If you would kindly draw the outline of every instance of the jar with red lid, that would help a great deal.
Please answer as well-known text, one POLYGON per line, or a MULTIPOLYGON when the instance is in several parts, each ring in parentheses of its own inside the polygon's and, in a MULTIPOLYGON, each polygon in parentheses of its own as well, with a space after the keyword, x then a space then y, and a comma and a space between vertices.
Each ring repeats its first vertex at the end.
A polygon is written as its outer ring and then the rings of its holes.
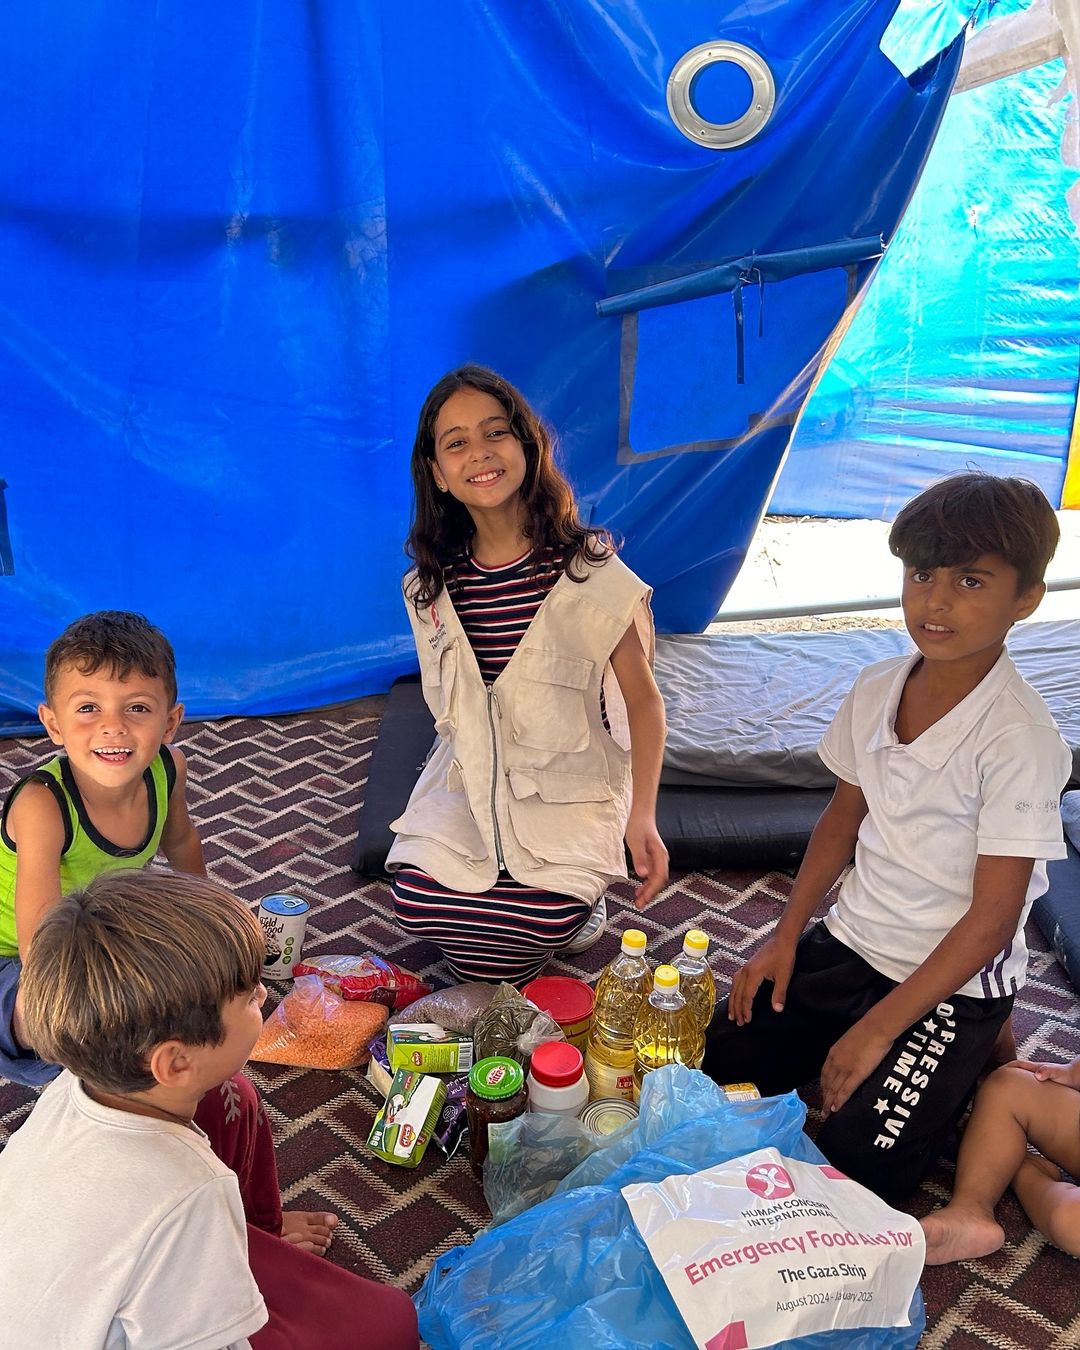
POLYGON ((504 1056, 488 1056, 474 1064, 469 1073, 465 1101, 469 1127, 469 1145, 471 1162, 477 1170, 481 1170, 489 1151, 488 1125, 512 1120, 525 1113, 528 1105, 524 1071, 516 1061, 504 1056))
POLYGON ((533 1053, 527 1082, 530 1111, 552 1113, 577 1117, 586 1107, 589 1097, 589 1085, 584 1070, 583 1056, 577 1046, 561 1041, 551 1041, 540 1044, 533 1053))

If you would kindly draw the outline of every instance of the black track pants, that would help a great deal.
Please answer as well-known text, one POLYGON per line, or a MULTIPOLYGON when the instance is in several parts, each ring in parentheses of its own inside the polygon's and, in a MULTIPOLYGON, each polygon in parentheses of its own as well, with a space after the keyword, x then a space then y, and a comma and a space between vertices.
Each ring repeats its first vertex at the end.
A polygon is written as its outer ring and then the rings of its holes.
MULTIPOLYGON (((943 1002, 898 1037, 889 1053, 840 1110, 823 1124, 816 1141, 831 1163, 895 1205, 907 1198, 935 1163, 973 1092, 979 1073, 1012 1006, 1013 995, 992 999, 957 995, 943 1002)), ((727 1018, 727 1001, 719 1007, 707 1033, 703 1069, 718 1083, 753 1081, 765 1096, 793 1090, 817 1078, 833 1043, 896 986, 819 924, 800 939, 782 1014, 771 1008, 772 983, 763 983, 754 1000, 751 1021, 741 1028, 727 1018)))

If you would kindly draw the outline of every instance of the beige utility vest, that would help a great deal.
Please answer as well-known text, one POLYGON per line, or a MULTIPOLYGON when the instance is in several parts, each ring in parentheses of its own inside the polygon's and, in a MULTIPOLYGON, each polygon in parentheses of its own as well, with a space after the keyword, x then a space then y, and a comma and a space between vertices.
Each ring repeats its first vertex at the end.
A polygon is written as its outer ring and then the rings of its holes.
POLYGON ((653 660, 654 638, 648 587, 614 555, 601 565, 584 567, 586 579, 578 583, 563 575, 547 595, 510 660, 491 686, 484 685, 471 645, 445 589, 420 613, 408 598, 411 572, 402 587, 419 657, 423 692, 440 738, 413 791, 404 813, 390 824, 397 836, 387 858, 388 869, 407 864, 425 871, 450 890, 474 894, 490 889, 502 867, 521 883, 594 902, 614 879, 627 876, 623 838, 631 797, 629 734, 624 700, 609 663, 611 654, 631 623, 635 623, 647 658, 653 660), (610 733, 600 717, 602 687, 610 733))

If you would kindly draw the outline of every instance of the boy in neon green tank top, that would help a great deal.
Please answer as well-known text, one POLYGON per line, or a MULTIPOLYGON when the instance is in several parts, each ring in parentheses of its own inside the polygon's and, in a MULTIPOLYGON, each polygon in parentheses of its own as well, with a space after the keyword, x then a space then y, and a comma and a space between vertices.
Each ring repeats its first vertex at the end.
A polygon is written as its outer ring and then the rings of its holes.
MULTIPOLYGON (((60 1066, 42 1060, 29 1048, 19 991, 22 962, 39 922, 64 894, 81 889, 102 872, 145 867, 160 849, 176 871, 206 877, 203 851, 186 805, 186 763, 181 752, 167 744, 182 720, 183 705, 178 703, 174 652, 166 637, 140 614, 103 610, 75 621, 49 646, 45 662, 45 700, 38 713, 52 741, 64 751, 14 786, 0 814, 0 1076, 28 1085, 46 1084, 60 1072, 60 1066)), ((205 1095, 196 1118, 218 1156, 229 1162, 244 1132, 234 1117, 254 1116, 250 1142, 242 1146, 260 1159, 265 1181, 257 1196, 244 1196, 245 1212, 250 1223, 312 1253, 326 1252, 338 1219, 328 1212, 282 1211, 269 1123, 251 1084, 239 1073, 231 1081, 233 1096, 246 1104, 238 1114, 215 1093, 205 1095)))
POLYGON ((55 1066, 42 1063, 29 1051, 17 989, 22 959, 41 917, 64 895, 106 870, 144 867, 160 849, 176 870, 206 876, 201 844, 186 808, 186 764, 182 753, 168 745, 184 714, 178 702, 173 649, 164 635, 139 614, 105 610, 76 620, 50 645, 45 662, 45 700, 38 714, 51 740, 64 751, 14 786, 0 817, 0 1074, 20 1082, 40 1083, 55 1075, 55 1066))

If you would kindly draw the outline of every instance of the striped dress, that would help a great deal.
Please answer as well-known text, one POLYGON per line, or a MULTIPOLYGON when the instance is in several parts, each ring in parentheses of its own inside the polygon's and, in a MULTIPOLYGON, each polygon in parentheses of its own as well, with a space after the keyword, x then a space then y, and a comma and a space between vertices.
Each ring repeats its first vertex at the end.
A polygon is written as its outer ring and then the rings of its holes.
MULTIPOLYGON (((450 891, 424 872, 405 866, 395 871, 392 884, 396 917, 403 929, 438 946, 456 980, 506 981, 519 986, 538 975, 552 954, 570 942, 586 922, 592 909, 584 900, 521 884, 503 870, 492 889, 475 895, 450 891)), ((548 551, 535 563, 533 552, 500 567, 485 567, 465 555, 447 570, 445 584, 475 655, 484 682, 491 685, 507 664, 546 595, 562 575, 561 558, 548 551)))

